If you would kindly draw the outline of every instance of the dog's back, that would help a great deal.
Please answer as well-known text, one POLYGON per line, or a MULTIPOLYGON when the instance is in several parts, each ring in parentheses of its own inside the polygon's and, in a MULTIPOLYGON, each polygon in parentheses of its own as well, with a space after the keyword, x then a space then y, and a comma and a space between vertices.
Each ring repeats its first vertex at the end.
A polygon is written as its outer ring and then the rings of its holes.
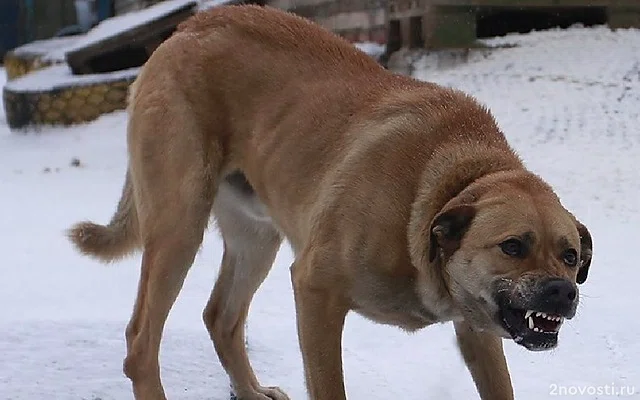
MULTIPOLYGON (((392 74, 343 39, 299 17, 276 10, 252 6, 228 6, 201 13, 182 24, 174 35, 155 50, 131 90, 128 132, 129 167, 121 201, 109 225, 83 223, 75 226, 69 234, 80 250, 110 262, 138 248, 143 248, 142 274, 135 308, 127 330, 128 355, 124 365, 126 375, 132 379, 136 398, 164 399, 157 358, 163 325, 201 242, 212 211, 224 241, 224 254, 219 277, 203 315, 220 359, 233 381, 239 398, 287 400, 283 392, 258 385, 244 349, 244 324, 251 299, 268 272, 284 236, 294 246, 296 261, 313 252, 325 262, 324 270, 297 268, 295 282, 319 274, 318 284, 335 288, 356 280, 361 271, 390 276, 389 293, 403 292, 402 304, 386 302, 394 313, 386 321, 400 323, 398 304, 422 306, 412 289, 415 271, 408 258, 407 227, 410 209, 427 161, 443 144, 460 143, 466 154, 476 153, 475 144, 495 148, 509 165, 519 165, 489 113, 469 97, 452 90, 392 74)), ((332 386, 323 398, 340 399, 341 376, 334 375, 332 386)), ((410 323, 422 324, 431 320, 431 315, 412 316, 410 323)), ((301 327, 318 333, 329 328, 302 323, 301 327)), ((366 284, 371 274, 357 280, 366 284)), ((310 346, 314 350, 324 351, 324 346, 310 346)), ((444 156, 443 165, 453 160, 444 156)))
MULTIPOLYGON (((300 62, 298 68, 313 68, 318 66, 305 60, 306 57, 316 59, 321 63, 321 69, 325 70, 337 65, 343 73, 347 68, 360 73, 380 70, 381 66, 370 57, 366 56, 340 37, 325 29, 318 29, 317 25, 297 15, 268 7, 248 5, 217 7, 205 12, 199 13, 179 25, 176 33, 192 34, 206 36, 219 35, 234 44, 233 53, 244 53, 243 48, 238 46, 242 43, 257 45, 262 49, 261 54, 252 54, 258 63, 268 53, 273 52, 272 56, 292 57, 293 53, 300 62)), ((286 74, 294 74, 290 69, 286 74)))

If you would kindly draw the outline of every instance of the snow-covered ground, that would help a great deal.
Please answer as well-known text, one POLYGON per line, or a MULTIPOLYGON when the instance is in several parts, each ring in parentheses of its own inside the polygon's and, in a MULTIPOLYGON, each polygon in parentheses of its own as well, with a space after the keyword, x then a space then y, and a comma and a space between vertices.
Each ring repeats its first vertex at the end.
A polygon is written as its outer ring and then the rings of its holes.
MULTIPOLYGON (((546 353, 530 353, 508 341, 505 345, 518 400, 554 399, 558 393, 572 393, 574 398, 603 399, 616 397, 605 393, 605 385, 634 393, 624 397, 640 399, 640 322, 638 317, 640 270, 636 261, 640 226, 640 31, 609 32, 606 28, 575 29, 512 36, 492 41, 519 45, 471 54, 468 60, 430 56, 417 66, 416 76, 467 90, 491 107, 511 142, 533 170, 541 174, 556 188, 564 203, 588 225, 594 237, 595 252, 590 279, 582 288, 579 315, 562 328, 559 349, 546 353)), ((0 112, 0 310, 0 399, 20 400, 53 399, 132 399, 129 383, 120 370, 125 350, 123 331, 133 304, 139 271, 139 256, 107 267, 75 253, 62 233, 72 222, 88 218, 106 223, 118 201, 125 168, 125 114, 120 111, 89 124, 66 129, 46 129, 37 134, 11 135, 0 112), (70 165, 73 158, 80 159, 80 167, 70 165)), ((450 324, 431 327, 409 336, 394 328, 376 325, 352 314, 347 321, 344 352, 347 387, 351 399, 477 399, 473 384, 456 350, 450 324)), ((200 318, 221 259, 221 242, 213 230, 208 236, 168 322, 161 355, 163 379, 170 399, 225 399, 228 384, 200 318)), ((251 357, 263 383, 281 385, 294 400, 305 398, 288 269, 293 256, 285 245, 279 255, 274 269, 254 300, 249 327, 251 357)))

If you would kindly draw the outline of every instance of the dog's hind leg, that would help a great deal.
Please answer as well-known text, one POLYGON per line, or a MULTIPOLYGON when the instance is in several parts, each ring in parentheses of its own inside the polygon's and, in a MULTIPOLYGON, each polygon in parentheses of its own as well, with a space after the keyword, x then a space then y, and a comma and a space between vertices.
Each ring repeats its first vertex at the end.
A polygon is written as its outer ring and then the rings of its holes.
POLYGON ((241 400, 285 400, 289 397, 277 387, 261 387, 252 368, 245 347, 245 324, 251 300, 270 270, 282 240, 278 231, 267 221, 248 212, 248 208, 255 198, 228 183, 222 183, 213 210, 224 241, 224 253, 218 278, 207 305, 203 313, 203 318, 219 358, 230 378, 237 398, 241 400))
POLYGON ((221 161, 221 151, 216 152, 214 144, 203 145, 203 137, 189 112, 178 104, 173 104, 168 107, 145 107, 145 112, 131 115, 129 144, 131 157, 130 169, 139 221, 140 240, 143 248, 142 267, 137 297, 132 315, 126 331, 127 355, 124 361, 124 372, 131 379, 136 400, 162 400, 166 398, 161 382, 158 355, 165 322, 183 284, 184 280, 201 244, 211 211, 216 185, 216 179, 221 161))

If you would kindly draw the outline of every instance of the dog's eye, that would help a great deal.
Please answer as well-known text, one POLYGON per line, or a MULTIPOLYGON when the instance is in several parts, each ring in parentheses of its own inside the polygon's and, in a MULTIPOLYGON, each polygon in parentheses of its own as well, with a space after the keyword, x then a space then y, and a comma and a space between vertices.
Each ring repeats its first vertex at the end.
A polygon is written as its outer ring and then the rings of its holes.
POLYGON ((562 256, 563 258, 563 262, 567 265, 573 267, 577 265, 578 259, 577 251, 574 249, 569 249, 564 252, 562 256))
POLYGON ((500 244, 501 250, 506 254, 513 257, 520 257, 518 258, 524 257, 525 253, 525 249, 523 244, 520 240, 512 238, 505 241, 500 244))

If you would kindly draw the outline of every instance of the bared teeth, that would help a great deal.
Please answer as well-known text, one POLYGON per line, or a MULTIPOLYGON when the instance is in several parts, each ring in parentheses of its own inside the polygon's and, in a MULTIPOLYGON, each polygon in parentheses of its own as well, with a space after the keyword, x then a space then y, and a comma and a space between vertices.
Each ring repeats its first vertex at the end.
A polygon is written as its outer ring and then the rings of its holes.
POLYGON ((543 318, 557 323, 558 324, 555 330, 556 332, 564 320, 561 316, 554 315, 550 315, 544 312, 530 310, 526 310, 524 317, 528 326, 528 328, 536 332, 543 332, 543 330, 535 326, 534 316, 537 318, 543 318))

